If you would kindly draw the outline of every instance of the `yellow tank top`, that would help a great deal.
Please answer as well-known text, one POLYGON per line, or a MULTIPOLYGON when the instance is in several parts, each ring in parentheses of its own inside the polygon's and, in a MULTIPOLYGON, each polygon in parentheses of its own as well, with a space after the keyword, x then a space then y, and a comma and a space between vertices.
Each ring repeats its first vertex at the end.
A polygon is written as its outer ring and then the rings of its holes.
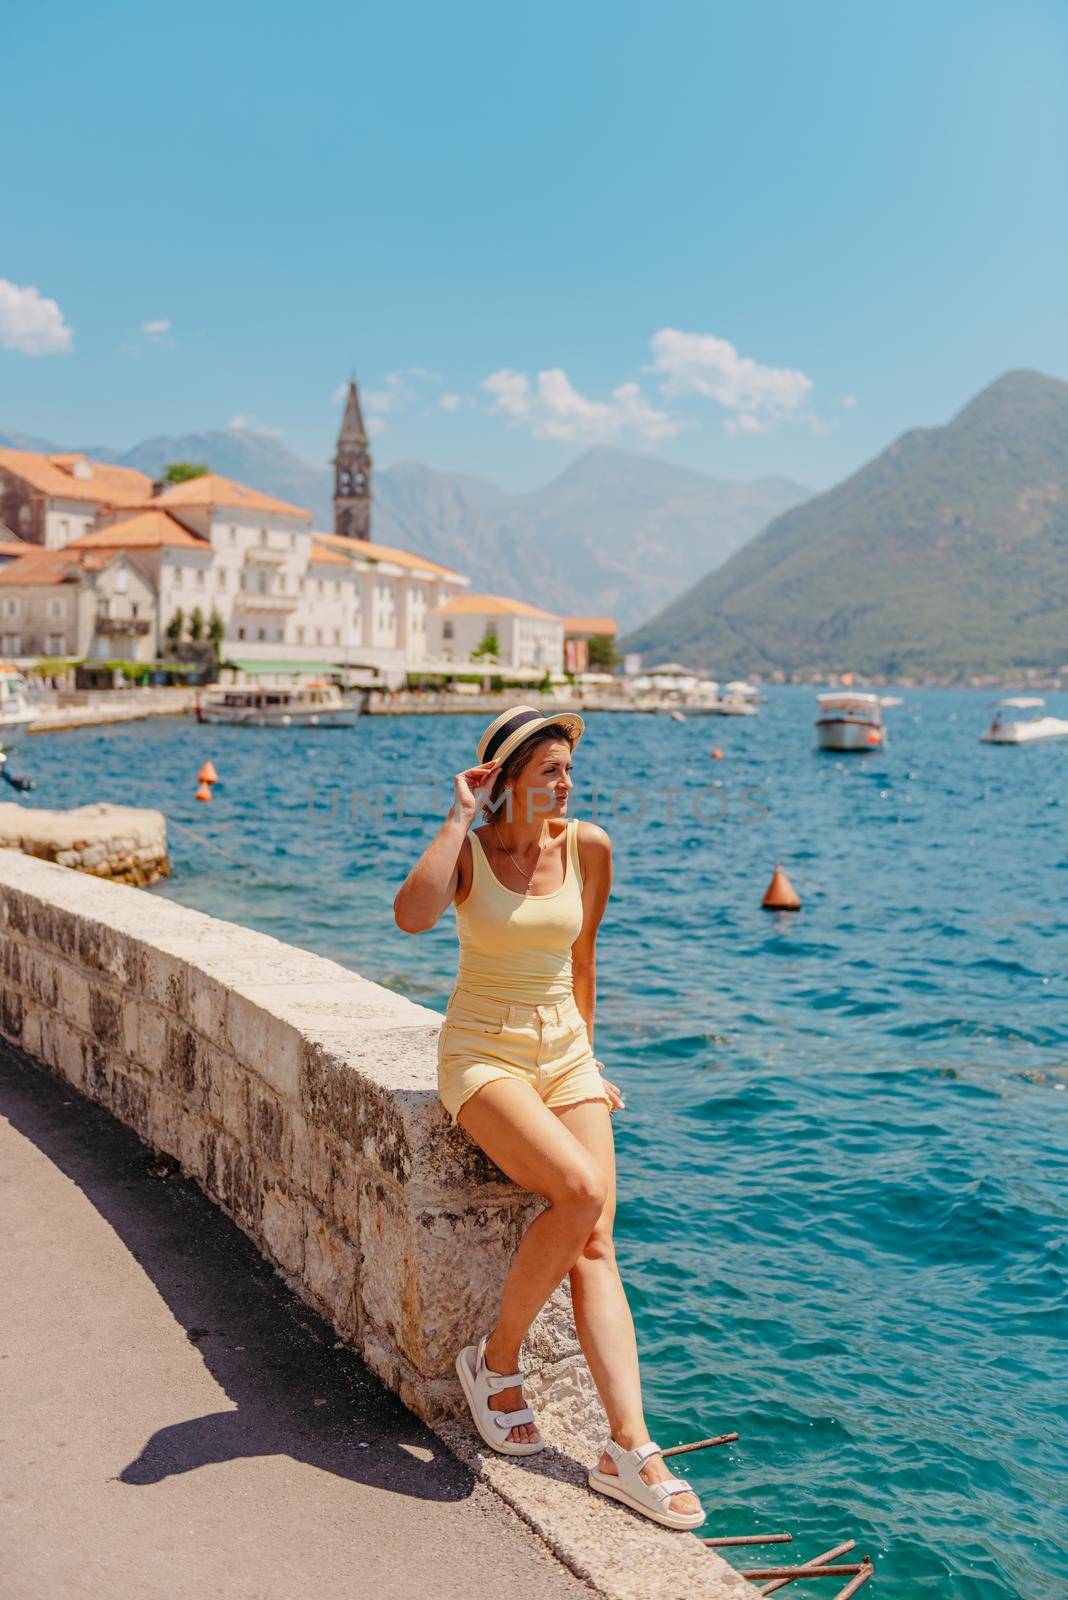
POLYGON ((495 876, 477 834, 471 833, 473 877, 469 893, 462 905, 454 902, 460 947, 457 987, 505 1003, 538 1004, 560 999, 572 993, 572 966, 571 947, 580 934, 583 922, 582 879, 577 840, 577 818, 566 820, 565 878, 560 888, 548 894, 533 895, 510 890, 495 876))

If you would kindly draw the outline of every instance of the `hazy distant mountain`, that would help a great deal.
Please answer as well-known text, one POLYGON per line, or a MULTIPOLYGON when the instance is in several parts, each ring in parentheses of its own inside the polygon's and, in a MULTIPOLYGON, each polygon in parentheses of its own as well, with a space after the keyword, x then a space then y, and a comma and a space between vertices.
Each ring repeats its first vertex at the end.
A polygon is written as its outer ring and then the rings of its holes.
MULTIPOLYGON (((746 543, 776 514, 806 498, 811 491, 782 479, 770 478, 746 484, 719 480, 648 456, 603 448, 589 451, 545 487, 516 495, 482 479, 405 463, 377 471, 374 481, 373 538, 423 553, 470 575, 474 588, 512 594, 560 612, 614 615, 621 629, 635 626, 746 543)), ((213 470, 311 510, 319 527, 332 527, 330 470, 309 465, 271 436, 249 430, 230 430, 149 439, 122 453, 99 448, 89 454, 155 475, 172 460, 204 462, 213 470)), ((18 448, 55 449, 44 442, 0 433, 0 440, 18 448)))
POLYGON ((647 664, 677 658, 725 677, 739 672, 855 670, 876 675, 952 675, 1028 666, 1055 668, 1068 662, 1068 384, 1033 372, 1008 372, 981 393, 944 427, 910 431, 845 482, 781 516, 732 558, 627 637, 626 648, 643 651, 647 664))

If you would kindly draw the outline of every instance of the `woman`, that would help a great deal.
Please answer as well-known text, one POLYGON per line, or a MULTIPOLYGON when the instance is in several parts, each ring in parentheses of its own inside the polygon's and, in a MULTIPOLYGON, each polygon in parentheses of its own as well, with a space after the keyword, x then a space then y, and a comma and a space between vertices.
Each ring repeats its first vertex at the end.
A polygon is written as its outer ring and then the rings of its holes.
POLYGON ((545 1447, 523 1395, 518 1360, 527 1329, 556 1286, 569 1274, 577 1335, 607 1414, 611 1434, 588 1484, 668 1527, 693 1529, 706 1519, 699 1501, 682 1479, 672 1476, 644 1423, 635 1329, 614 1256, 615 1163, 611 1113, 625 1104, 618 1089, 602 1077, 592 1051, 596 989, 595 940, 611 886, 611 845, 602 827, 566 816, 572 780, 572 752, 586 724, 572 712, 547 718, 530 706, 505 711, 482 733, 475 765, 455 775, 453 807, 396 896, 393 913, 400 929, 414 934, 431 929, 450 903, 455 904, 460 946, 459 970, 438 1041, 438 1093, 454 1125, 459 1125, 513 1181, 550 1202, 524 1233, 508 1272, 495 1326, 456 1357, 458 1374, 482 1440, 506 1455, 530 1455, 545 1447), (487 821, 469 833, 481 811, 487 821))

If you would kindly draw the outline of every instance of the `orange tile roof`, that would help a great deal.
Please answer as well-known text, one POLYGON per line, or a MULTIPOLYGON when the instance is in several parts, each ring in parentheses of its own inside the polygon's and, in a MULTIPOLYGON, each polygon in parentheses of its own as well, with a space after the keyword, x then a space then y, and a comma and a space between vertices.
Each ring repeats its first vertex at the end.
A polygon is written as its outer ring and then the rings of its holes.
POLYGON ((346 556, 333 549, 319 535, 312 536, 310 560, 315 563, 331 563, 346 566, 351 565, 346 556))
POLYGON ((98 571, 107 565, 119 552, 115 551, 73 551, 70 546, 57 550, 37 549, 0 570, 0 586, 46 586, 57 585, 84 571, 98 571))
POLYGON ((311 513, 305 509, 271 497, 247 486, 213 473, 209 473, 165 488, 156 498, 156 503, 175 507, 245 509, 257 512, 270 513, 311 521, 311 513))
POLYGON ((468 594, 452 596, 445 602, 429 611, 428 615, 456 614, 461 613, 491 614, 495 613, 520 615, 557 621, 562 620, 558 615, 509 597, 486 594, 468 594))
POLYGON ((0 448, 0 466, 48 497, 118 505, 131 505, 151 495, 151 479, 134 469, 96 462, 76 454, 47 455, 31 452, 0 448), (75 476, 73 469, 76 462, 84 462, 90 475, 86 477, 75 476))
POLYGON ((158 509, 138 510, 114 517, 102 526, 91 531, 68 545, 67 549, 121 549, 171 547, 197 548, 209 554, 212 548, 210 540, 192 533, 167 512, 158 509))
POLYGON ((391 562, 402 567, 423 569, 449 577, 460 577, 456 571, 433 560, 402 549, 338 535, 317 532, 314 536, 316 540, 342 553, 350 560, 361 556, 374 560, 391 562))
POLYGON ((615 620, 610 617, 567 616, 563 618, 565 635, 584 633, 600 635, 613 635, 617 632, 615 620))

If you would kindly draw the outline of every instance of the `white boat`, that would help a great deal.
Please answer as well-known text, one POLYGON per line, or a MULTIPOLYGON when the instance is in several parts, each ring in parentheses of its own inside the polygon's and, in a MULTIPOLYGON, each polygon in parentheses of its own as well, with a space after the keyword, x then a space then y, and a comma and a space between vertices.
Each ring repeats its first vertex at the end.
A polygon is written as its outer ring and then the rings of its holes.
POLYGON ((0 663, 0 745, 10 749, 21 734, 25 732, 31 724, 38 720, 38 712, 30 703, 28 682, 24 675, 8 663, 0 663))
POLYGON ((818 715, 815 723, 819 749, 841 752, 864 752, 883 747, 885 737, 880 696, 873 693, 854 691, 829 691, 817 695, 818 715))
POLYGON ((308 679, 300 681, 261 681, 250 685, 234 686, 212 685, 199 693, 195 706, 195 714, 199 722, 266 727, 328 727, 351 726, 359 711, 356 701, 343 696, 337 685, 329 681, 308 679))
POLYGON ((996 703, 991 725, 980 737, 981 742, 1000 744, 1022 745, 1044 740, 1068 737, 1068 720, 1048 715, 1020 718, 1007 718, 1004 714, 1005 707, 1016 710, 1041 709, 1045 704, 1044 698, 1019 696, 1006 698, 996 703))
POLYGON ((742 680, 735 680, 726 684, 706 706, 701 708, 709 714, 728 716, 756 716, 758 712, 757 701, 760 697, 757 687, 742 680))

